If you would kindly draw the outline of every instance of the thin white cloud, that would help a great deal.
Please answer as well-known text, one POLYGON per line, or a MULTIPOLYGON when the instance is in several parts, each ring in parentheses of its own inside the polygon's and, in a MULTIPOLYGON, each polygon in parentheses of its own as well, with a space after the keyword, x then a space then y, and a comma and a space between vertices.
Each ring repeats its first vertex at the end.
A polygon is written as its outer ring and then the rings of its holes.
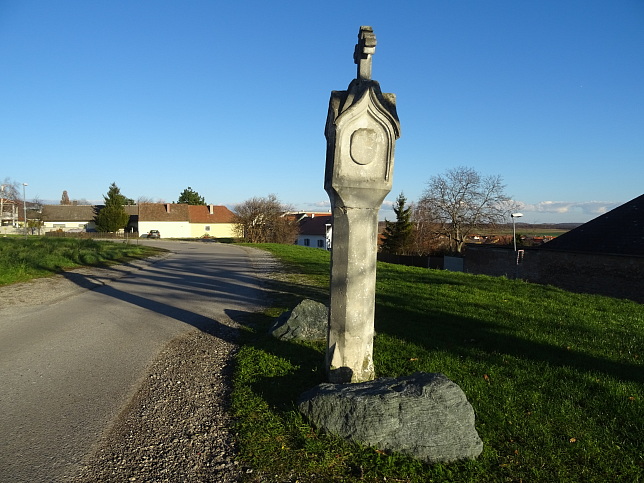
POLYGON ((570 213, 582 213, 586 215, 592 215, 597 216, 607 212, 622 204, 621 202, 593 201, 542 201, 535 204, 524 203, 520 201, 515 201, 521 210, 526 212, 559 214, 570 213))
MULTIPOLYGON (((522 221, 535 223, 582 222, 586 222, 619 206, 624 202, 596 201, 542 201, 535 203, 527 203, 511 199, 507 204, 507 209, 513 212, 518 211, 524 214, 522 221)), ((330 211, 330 204, 328 200, 298 204, 296 209, 304 211, 330 211)), ((394 201, 385 200, 379 211, 379 219, 392 221, 396 218, 393 209, 394 201)))

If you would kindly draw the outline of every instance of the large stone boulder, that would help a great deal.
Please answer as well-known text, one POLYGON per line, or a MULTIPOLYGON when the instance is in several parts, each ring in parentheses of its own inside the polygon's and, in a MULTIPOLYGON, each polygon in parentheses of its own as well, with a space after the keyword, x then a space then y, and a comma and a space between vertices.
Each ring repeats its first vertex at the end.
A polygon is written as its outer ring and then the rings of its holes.
POLYGON ((275 337, 282 340, 324 340, 327 338, 328 316, 328 307, 321 303, 306 298, 291 311, 283 313, 276 321, 269 331, 275 337))
POLYGON ((474 411, 460 387, 441 373, 416 373, 410 376, 399 378, 385 378, 369 382, 350 384, 321 384, 301 395, 298 403, 299 409, 313 425, 345 439, 365 444, 381 450, 406 454, 428 463, 443 462, 475 458, 481 453, 483 444, 476 431, 474 411))

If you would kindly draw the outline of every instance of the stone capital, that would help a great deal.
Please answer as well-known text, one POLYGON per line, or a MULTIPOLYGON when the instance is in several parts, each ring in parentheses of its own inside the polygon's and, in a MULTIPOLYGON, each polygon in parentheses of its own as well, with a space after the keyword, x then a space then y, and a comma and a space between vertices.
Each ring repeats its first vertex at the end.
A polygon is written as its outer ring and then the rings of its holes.
POLYGON ((347 91, 334 91, 331 96, 325 132, 327 139, 327 162, 325 178, 325 189, 332 196, 345 192, 342 196, 347 202, 351 199, 360 200, 358 207, 379 206, 391 189, 395 141, 400 135, 400 128, 395 105, 395 94, 382 94, 378 82, 354 80, 347 91), (356 189, 355 195, 349 195, 346 190, 356 189), (366 196, 370 190, 374 196, 366 196))

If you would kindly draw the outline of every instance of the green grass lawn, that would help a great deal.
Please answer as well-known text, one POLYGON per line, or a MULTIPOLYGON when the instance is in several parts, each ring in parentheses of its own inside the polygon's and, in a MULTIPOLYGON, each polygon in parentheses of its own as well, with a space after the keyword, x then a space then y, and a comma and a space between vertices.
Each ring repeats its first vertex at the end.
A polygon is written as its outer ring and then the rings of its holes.
POLYGON ((27 238, 19 237, 12 237, 0 238, 0 285, 26 281, 34 278, 49 276, 67 269, 76 268, 82 266, 99 266, 114 263, 121 263, 126 261, 150 256, 163 251, 149 246, 114 242, 96 241, 89 239, 51 238, 32 236, 27 238))
POLYGON ((266 334, 275 317, 306 297, 328 302, 329 254, 323 250, 283 245, 259 245, 284 261, 289 272, 271 283, 277 291, 270 309, 248 319, 236 365, 232 406, 236 417, 242 458, 255 471, 248 476, 248 481, 473 481, 551 482, 558 481, 644 481, 644 305, 601 296, 574 294, 550 287, 506 279, 378 263, 374 358, 377 376, 403 376, 419 371, 444 373, 464 390, 476 413, 476 426, 485 448, 478 460, 428 466, 405 456, 385 454, 325 435, 308 425, 295 408, 299 394, 325 380, 323 362, 324 344, 280 342, 266 334))

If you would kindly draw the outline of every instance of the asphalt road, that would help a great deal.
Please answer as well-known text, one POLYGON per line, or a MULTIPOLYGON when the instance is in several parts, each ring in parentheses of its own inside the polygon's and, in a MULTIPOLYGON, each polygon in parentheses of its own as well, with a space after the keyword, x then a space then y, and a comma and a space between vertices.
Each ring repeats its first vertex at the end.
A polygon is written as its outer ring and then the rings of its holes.
POLYGON ((0 482, 41 482, 64 481, 65 476, 73 473, 138 387, 147 367, 164 346, 175 337, 195 328, 214 330, 232 314, 256 311, 261 306, 262 293, 245 250, 230 244, 162 241, 147 242, 172 250, 171 255, 155 263, 130 272, 104 284, 104 279, 99 283, 89 275, 74 275, 66 277, 80 287, 92 286, 94 290, 76 290, 73 295, 54 302, 37 305, 3 307, 0 301, 0 482))

